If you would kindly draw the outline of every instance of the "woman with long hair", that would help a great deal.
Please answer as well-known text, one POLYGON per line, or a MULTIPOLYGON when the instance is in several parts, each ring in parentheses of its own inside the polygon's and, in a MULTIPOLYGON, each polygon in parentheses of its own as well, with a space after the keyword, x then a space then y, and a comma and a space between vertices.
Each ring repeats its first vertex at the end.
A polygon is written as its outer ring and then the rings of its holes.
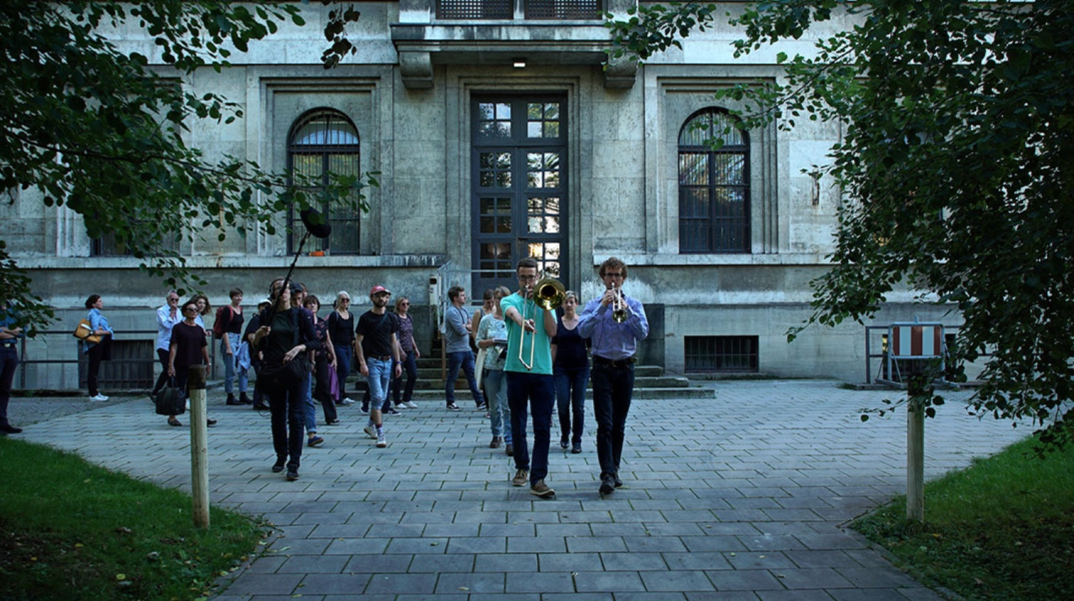
POLYGON ((584 401, 589 373, 589 363, 587 349, 587 341, 580 336, 577 330, 578 318, 576 310, 580 300, 573 291, 566 291, 562 307, 564 311, 557 324, 557 333, 550 344, 553 361, 553 369, 561 433, 560 447, 566 450, 570 444, 571 453, 580 453, 584 422, 584 401))
POLYGON ((312 353, 312 360, 314 368, 315 383, 312 393, 312 397, 321 403, 324 413, 326 425, 334 425, 339 423, 338 416, 330 388, 329 370, 335 370, 337 361, 332 340, 327 327, 327 321, 319 317, 320 302, 317 296, 310 294, 304 298, 304 306, 313 316, 314 328, 318 339, 321 345, 321 349, 312 353))
POLYGON ((416 409, 417 405, 412 400, 417 377, 416 359, 421 357, 413 335, 413 322, 408 313, 410 302, 408 296, 400 296, 395 303, 395 312, 399 319, 398 341, 404 358, 402 365, 406 372, 407 380, 404 391, 401 395, 402 374, 394 381, 391 387, 394 398, 394 404, 397 409, 405 408, 416 409))
MULTIPOLYGON (((170 339, 168 367, 167 374, 172 378, 184 397, 188 397, 187 384, 190 367, 197 365, 204 365, 207 371, 212 366, 209 358, 207 337, 203 328, 197 325, 195 320, 198 313, 196 301, 190 300, 183 304, 181 310, 184 320, 173 326, 170 339)), ((169 415, 167 424, 177 427, 182 425, 175 415, 169 415)), ((217 424, 216 420, 207 418, 207 425, 211 426, 217 424)))
POLYGON ((346 380, 351 371, 353 356, 353 345, 355 328, 354 317, 349 311, 351 298, 346 291, 339 291, 333 306, 334 311, 327 318, 327 324, 328 334, 333 343, 336 360, 335 366, 339 388, 339 404, 344 406, 354 404, 352 400, 346 397, 345 388, 346 380))
POLYGON ((305 425, 305 415, 304 408, 306 379, 296 378, 285 386, 266 386, 267 375, 295 359, 299 355, 314 350, 321 350, 311 318, 306 311, 291 304, 291 289, 284 278, 278 278, 270 285, 270 294, 273 304, 259 315, 260 326, 254 334, 254 347, 262 352, 263 365, 258 384, 269 398, 273 442, 276 458, 271 471, 278 473, 287 469, 286 477, 288 481, 298 480, 305 425))
POLYGON ((104 303, 103 299, 100 295, 94 294, 89 296, 85 303, 85 307, 89 309, 88 318, 93 335, 100 336, 100 341, 95 343, 83 341, 83 352, 88 358, 87 384, 90 401, 106 401, 110 398, 100 393, 98 387, 98 375, 101 362, 111 360, 112 338, 114 333, 103 313, 104 303))

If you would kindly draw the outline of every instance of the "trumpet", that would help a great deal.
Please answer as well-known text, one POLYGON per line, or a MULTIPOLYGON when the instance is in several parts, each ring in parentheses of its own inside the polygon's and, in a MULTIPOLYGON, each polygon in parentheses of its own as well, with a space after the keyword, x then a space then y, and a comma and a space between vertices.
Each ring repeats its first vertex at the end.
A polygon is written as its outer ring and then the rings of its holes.
MULTIPOLYGON (((541 278, 532 288, 526 288, 526 296, 533 299, 535 305, 534 312, 529 318, 536 318, 536 307, 549 311, 553 311, 561 305, 565 299, 565 288, 562 283, 551 277, 541 278)), ((533 366, 536 337, 536 331, 531 333, 529 362, 526 362, 523 356, 523 350, 525 346, 526 331, 524 325, 527 320, 527 303, 523 302, 521 315, 523 323, 523 327, 520 338, 519 353, 519 360, 527 370, 532 370, 533 366)))
POLYGON ((612 319, 618 323, 623 323, 629 318, 626 302, 621 288, 616 286, 613 284, 612 289, 615 295, 612 305, 612 319))

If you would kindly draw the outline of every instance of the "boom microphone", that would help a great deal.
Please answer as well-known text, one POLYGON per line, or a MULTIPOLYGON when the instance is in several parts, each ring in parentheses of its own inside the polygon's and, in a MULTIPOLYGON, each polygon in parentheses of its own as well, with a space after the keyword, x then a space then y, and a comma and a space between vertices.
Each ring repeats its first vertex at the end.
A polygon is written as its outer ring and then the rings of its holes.
POLYGON ((331 234, 332 229, 322 213, 311 207, 300 211, 301 220, 309 233, 315 237, 322 239, 328 238, 331 234))

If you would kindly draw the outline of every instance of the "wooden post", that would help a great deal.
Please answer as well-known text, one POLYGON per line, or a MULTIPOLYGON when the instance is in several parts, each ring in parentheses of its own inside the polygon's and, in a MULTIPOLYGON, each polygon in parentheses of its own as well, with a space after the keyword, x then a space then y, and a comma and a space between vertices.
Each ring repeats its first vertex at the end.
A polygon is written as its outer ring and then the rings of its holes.
POLYGON ((191 449, 192 487, 194 526, 208 529, 210 524, 209 505, 209 485, 208 478, 207 445, 206 366, 191 366, 189 371, 188 386, 190 405, 191 449))
POLYGON ((924 524, 924 424, 925 414, 923 405, 912 389, 910 390, 907 414, 907 487, 906 516, 908 521, 924 524))

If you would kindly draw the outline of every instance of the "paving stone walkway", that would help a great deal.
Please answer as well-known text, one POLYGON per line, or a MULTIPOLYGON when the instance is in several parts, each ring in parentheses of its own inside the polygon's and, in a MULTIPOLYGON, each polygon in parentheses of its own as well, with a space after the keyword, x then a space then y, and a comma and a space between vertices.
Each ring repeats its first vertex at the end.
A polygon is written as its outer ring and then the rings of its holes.
MULTIPOLYGON (((896 569, 858 535, 844 528, 847 521, 905 491, 905 412, 861 423, 858 412, 900 393, 844 390, 832 381, 747 381, 709 383, 717 392, 712 400, 637 401, 631 411, 621 476, 626 486, 603 500, 599 495, 590 406, 582 455, 565 454, 558 448, 555 424, 548 482, 557 492, 556 500, 540 500, 508 483, 514 466, 502 449, 490 450, 488 421, 478 412, 447 413, 441 403, 428 403, 386 421, 389 448, 379 449, 361 432, 366 420, 355 407, 339 409, 343 425, 320 427, 327 445, 303 452, 300 481, 290 483, 268 469, 274 460, 266 414, 223 405, 218 393, 210 392, 210 414, 221 423, 210 431, 211 503, 264 516, 279 527, 266 552, 238 573, 217 601, 347 601, 456 601, 832 601, 934 600, 942 598, 896 569)), ((79 453, 89 461, 167 486, 190 490, 189 429, 168 427, 147 400, 122 402, 28 426, 21 437, 79 453)), ((1028 428, 968 416, 961 403, 950 400, 926 426, 926 470, 929 478, 967 466, 972 458, 988 455, 1030 433, 1028 428)))

